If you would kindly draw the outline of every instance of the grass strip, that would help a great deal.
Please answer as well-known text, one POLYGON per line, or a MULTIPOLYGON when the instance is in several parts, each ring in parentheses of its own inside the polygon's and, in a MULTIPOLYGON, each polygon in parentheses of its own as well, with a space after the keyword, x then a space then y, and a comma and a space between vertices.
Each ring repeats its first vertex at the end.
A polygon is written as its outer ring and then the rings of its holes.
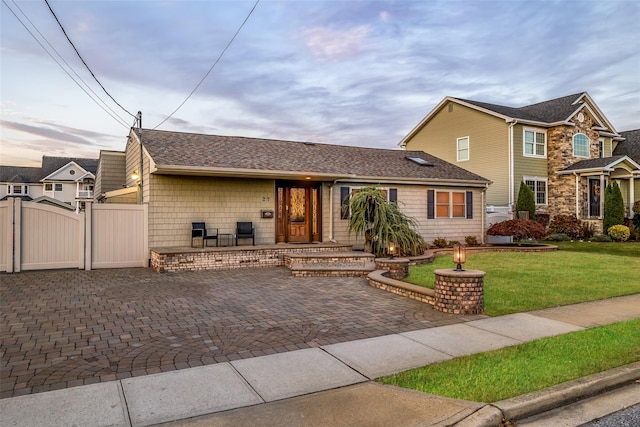
POLYGON ((565 382, 635 362, 640 361, 640 319, 634 320, 538 340, 489 352, 457 358, 452 360, 380 378, 379 382, 417 390, 441 396, 472 401, 490 403, 550 387, 565 382))
MULTIPOLYGON (((640 257, 630 257, 605 253, 588 251, 558 250, 560 251, 537 253, 501 253, 497 252, 475 253, 469 252, 464 268, 485 271, 484 286, 485 313, 494 316, 534 310, 637 293, 640 293, 640 281, 637 276, 640 269, 640 257)), ((418 285, 434 288, 434 269, 454 268, 450 255, 443 255, 436 258, 433 263, 411 267, 409 276, 404 281, 418 285)))

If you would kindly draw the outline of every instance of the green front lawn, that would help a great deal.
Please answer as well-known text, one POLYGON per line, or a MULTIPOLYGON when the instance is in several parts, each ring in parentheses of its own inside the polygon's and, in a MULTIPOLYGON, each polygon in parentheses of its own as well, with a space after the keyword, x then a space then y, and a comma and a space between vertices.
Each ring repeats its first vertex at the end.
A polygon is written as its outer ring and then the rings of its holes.
POLYGON ((640 319, 539 340, 490 352, 457 358, 449 361, 403 372, 378 379, 380 383, 396 385, 442 396, 480 402, 493 402, 513 397, 638 361, 640 360, 640 319))
MULTIPOLYGON (((497 252, 475 253, 471 251, 467 253, 467 261, 464 265, 464 269, 478 269, 487 273, 484 279, 485 301, 485 313, 494 316, 564 305, 636 293, 640 293, 640 243, 560 242, 558 251, 537 253, 513 252, 509 253, 497 252)), ((405 281, 422 286, 433 288, 434 280, 433 270, 437 269, 455 268, 450 255, 443 255, 436 258, 433 263, 410 268, 410 273, 405 281)))

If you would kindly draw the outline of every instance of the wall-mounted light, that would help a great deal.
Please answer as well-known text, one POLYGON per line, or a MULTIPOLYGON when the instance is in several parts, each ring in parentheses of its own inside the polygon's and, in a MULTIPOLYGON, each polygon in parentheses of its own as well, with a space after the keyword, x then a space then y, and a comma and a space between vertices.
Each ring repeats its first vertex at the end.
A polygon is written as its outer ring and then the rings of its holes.
POLYGON ((138 171, 134 171, 131 175, 131 179, 135 181, 137 181, 139 179, 139 175, 138 171))
POLYGON ((466 251, 464 245, 457 244, 453 246, 453 261, 457 266, 458 267, 454 270, 457 271, 464 271, 462 267, 462 264, 466 262, 466 251))

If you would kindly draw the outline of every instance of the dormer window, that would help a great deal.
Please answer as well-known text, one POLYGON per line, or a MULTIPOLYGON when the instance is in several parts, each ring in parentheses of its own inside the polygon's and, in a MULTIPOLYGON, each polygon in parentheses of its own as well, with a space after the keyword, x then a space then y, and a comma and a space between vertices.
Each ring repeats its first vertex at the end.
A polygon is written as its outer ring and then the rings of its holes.
POLYGON ((589 138, 585 135, 580 133, 573 136, 573 155, 577 157, 582 157, 589 158, 589 138))

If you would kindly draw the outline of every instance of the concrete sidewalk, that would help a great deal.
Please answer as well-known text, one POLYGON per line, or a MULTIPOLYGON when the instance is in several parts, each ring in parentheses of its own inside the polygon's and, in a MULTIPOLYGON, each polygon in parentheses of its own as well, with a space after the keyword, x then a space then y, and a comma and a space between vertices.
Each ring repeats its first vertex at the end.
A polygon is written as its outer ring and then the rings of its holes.
MULTIPOLYGON (((464 355, 488 351, 533 340, 640 317, 640 294, 606 300, 479 320, 445 326, 245 359, 181 370, 4 399, 0 400, 0 417, 3 425, 22 426, 146 426, 164 423, 189 426, 287 425, 306 426, 331 425, 454 425, 490 425, 496 418, 499 406, 448 399, 374 383, 370 380, 386 375, 464 355)), ((638 367, 625 375, 638 375, 638 367)))

